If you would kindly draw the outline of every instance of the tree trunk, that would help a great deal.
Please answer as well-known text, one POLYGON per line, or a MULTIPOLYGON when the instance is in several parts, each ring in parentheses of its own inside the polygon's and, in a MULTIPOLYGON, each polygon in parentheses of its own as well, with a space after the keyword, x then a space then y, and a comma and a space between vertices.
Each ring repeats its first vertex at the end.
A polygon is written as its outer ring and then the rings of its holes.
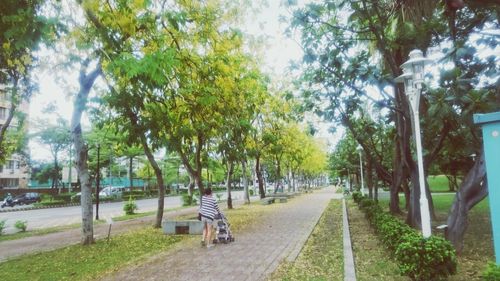
MULTIPOLYGON (((201 171, 201 163, 200 158, 196 158, 195 160, 196 164, 196 169, 192 167, 191 163, 190 163, 188 158, 182 149, 178 149, 177 151, 185 168, 188 173, 189 177, 190 177, 189 192, 188 194, 192 197, 194 194, 194 185, 197 185, 199 189, 200 197, 201 199, 201 197, 204 192, 204 188, 202 180, 201 171)), ((197 150, 196 157, 198 157, 202 154, 197 150)))
POLYGON ((458 254, 462 254, 464 236, 468 226, 468 211, 487 196, 488 192, 487 183, 485 179, 486 173, 486 169, 484 159, 484 151, 482 150, 482 152, 461 184, 450 210, 447 222, 448 227, 445 233, 446 238, 453 244, 458 254))
POLYGON ((228 160, 227 167, 226 190, 227 188, 227 203, 228 209, 233 209, 231 193, 231 187, 232 179, 234 168, 234 164, 233 162, 228 160))
POLYGON ((53 188, 54 188, 58 189, 58 194, 60 194, 60 189, 57 188, 59 187, 58 182, 59 175, 58 170, 58 165, 57 154, 54 159, 54 166, 53 183, 53 188))
MULTIPOLYGON (((402 135, 402 129, 400 124, 403 123, 401 113, 396 112, 396 121, 395 119, 396 127, 396 131, 398 132, 396 136, 394 149, 395 149, 394 157, 393 162, 393 175, 392 184, 390 187, 390 212, 393 214, 402 214, 399 204, 399 193, 400 187, 403 181, 405 176, 402 157, 403 157, 401 141, 402 135)), ((397 86, 394 91, 398 91, 397 86)), ((396 100, 398 100, 397 97, 399 95, 396 95, 396 100)))
MULTIPOLYGON (((154 227, 157 228, 161 228, 164 209, 164 202, 165 190, 163 177, 162 172, 158 164, 155 159, 152 151, 148 144, 146 136, 143 134, 141 134, 140 137, 141 144, 150 164, 151 164, 157 180, 158 188, 158 205, 155 224, 154 227)), ((131 111, 127 114, 131 121, 131 124, 136 127, 140 127, 139 123, 138 116, 131 111)))
POLYGON ((367 161, 366 164, 366 177, 368 189, 369 194, 369 198, 372 199, 374 198, 373 193, 373 179, 372 174, 373 176, 372 170, 372 166, 371 161, 367 161))
POLYGON ((403 191, 405 200, 405 210, 408 212, 410 208, 411 202, 411 191, 408 180, 404 180, 401 185, 401 190, 403 191))
POLYGON ((130 188, 132 189, 134 185, 133 184, 133 157, 130 157, 129 160, 129 174, 130 188))
POLYGON ((276 181, 274 191, 275 195, 279 189, 281 182, 281 164, 279 160, 277 160, 276 163, 276 181))
POLYGON ((158 205, 155 224, 154 227, 157 228, 162 228, 162 221, 164 209, 164 202, 165 190, 163 177, 162 172, 158 164, 154 158, 154 156, 148 144, 145 136, 141 134, 141 142, 145 153, 154 171, 157 180, 158 186, 158 205))
MULTIPOLYGON (((406 222, 411 226, 420 230, 421 226, 420 201, 420 190, 419 181, 418 168, 415 166, 411 173, 411 178, 412 186, 410 194, 410 207, 408 212, 406 222)), ((433 206, 433 202, 432 198, 427 181, 425 179, 425 190, 428 203, 429 212, 431 220, 436 218, 433 206)))
POLYGON ((446 177, 448 180, 449 186, 449 190, 450 192, 454 192, 458 190, 458 177, 455 175, 446 175, 446 177))
POLYGON ((81 187, 81 199, 82 221, 82 234, 81 243, 84 245, 88 245, 94 242, 93 231, 93 219, 92 192, 87 162, 88 156, 88 149, 83 138, 81 124, 81 118, 87 103, 89 93, 96 79, 101 73, 101 68, 99 64, 92 72, 87 74, 86 71, 90 60, 85 60, 82 64, 79 76, 79 81, 80 89, 74 101, 74 109, 71 121, 71 134, 76 153, 75 158, 76 168, 81 187))
POLYGON ((265 192, 263 184, 263 178, 261 169, 260 164, 260 155, 257 155, 256 158, 255 170, 257 175, 260 198, 262 199, 265 198, 265 192))
POLYGON ((163 218, 163 211, 165 208, 165 186, 163 182, 163 175, 161 174, 161 170, 152 153, 149 147, 145 136, 141 136, 141 141, 145 152, 156 176, 156 180, 158 183, 158 208, 156 211, 156 219, 154 227, 157 228, 161 228, 161 222, 163 218))
POLYGON ((245 159, 241 161, 242 171, 242 177, 244 189, 244 200, 246 204, 250 204, 249 187, 247 177, 247 166, 246 159, 245 159))
POLYGON ((290 174, 290 168, 287 168, 286 179, 287 179, 287 183, 288 187, 287 188, 287 192, 290 192, 291 190, 291 182, 290 177, 291 179, 290 174))
POLYGON ((195 180, 193 175, 192 174, 188 172, 188 174, 190 181, 188 187, 188 194, 191 198, 194 194, 195 180))
POLYGON ((12 91, 10 98, 10 102, 8 114, 6 119, 0 127, 0 163, 8 156, 8 152, 5 146, 5 137, 7 133, 7 130, 11 123, 14 117, 17 108, 20 102, 18 95, 18 79, 12 77, 13 83, 12 91))
POLYGON ((194 177, 195 183, 199 190, 200 196, 204 193, 204 186, 201 173, 201 170, 197 170, 194 175, 194 177))

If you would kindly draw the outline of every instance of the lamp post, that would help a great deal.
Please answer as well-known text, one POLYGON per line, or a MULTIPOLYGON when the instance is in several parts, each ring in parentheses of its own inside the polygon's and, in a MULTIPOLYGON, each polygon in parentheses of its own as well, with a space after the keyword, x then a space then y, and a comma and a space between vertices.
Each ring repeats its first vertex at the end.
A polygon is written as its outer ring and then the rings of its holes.
POLYGON ((361 183, 361 192, 363 196, 366 194, 364 186, 364 181, 363 168, 362 155, 363 149, 361 145, 359 143, 356 149, 358 151, 359 155, 360 165, 361 183))
POLYGON ((394 80, 399 83, 403 82, 405 86, 405 92, 410 103, 413 115, 414 131, 415 129, 414 136, 416 145, 420 193, 420 208, 422 231, 424 238, 430 237, 431 233, 430 215, 428 201, 426 194, 425 188, 423 164, 419 117, 419 104, 420 98, 424 75, 424 66, 429 60, 425 58, 420 50, 416 49, 416 50, 411 51, 409 55, 410 59, 401 65, 404 73, 394 80))

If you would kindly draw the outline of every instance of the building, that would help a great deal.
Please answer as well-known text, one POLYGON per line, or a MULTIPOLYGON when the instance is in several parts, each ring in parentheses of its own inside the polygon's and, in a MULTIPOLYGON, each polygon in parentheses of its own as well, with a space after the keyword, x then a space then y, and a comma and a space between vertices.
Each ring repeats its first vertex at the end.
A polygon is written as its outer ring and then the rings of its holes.
MULTIPOLYGON (((3 165, 0 165, 0 189, 10 189, 27 188, 29 179, 30 178, 28 165, 25 158, 18 154, 13 154, 7 159, 3 165)), ((10 102, 7 94, 2 86, 0 84, 0 125, 3 125, 6 121, 9 112, 10 102)), ((28 103, 22 102, 18 109, 22 112, 28 114, 28 103)), ((14 128, 18 125, 18 121, 14 118, 11 122, 9 128, 14 128)))

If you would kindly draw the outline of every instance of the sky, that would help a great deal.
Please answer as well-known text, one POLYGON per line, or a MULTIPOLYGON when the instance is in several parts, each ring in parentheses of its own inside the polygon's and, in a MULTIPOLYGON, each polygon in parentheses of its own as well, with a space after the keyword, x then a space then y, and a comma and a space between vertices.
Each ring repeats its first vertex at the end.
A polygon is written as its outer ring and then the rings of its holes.
MULTIPOLYGON (((302 52, 301 48, 295 39, 288 38, 283 34, 288 24, 279 21, 280 16, 289 14, 285 7, 280 5, 281 0, 267 0, 267 7, 263 7, 256 15, 247 17, 246 21, 243 21, 241 28, 244 32, 256 36, 265 36, 267 43, 264 54, 262 70, 276 77, 286 77, 290 78, 291 73, 287 70, 290 60, 300 60, 302 56, 302 52)), ((56 105, 59 115, 70 122, 73 109, 72 98, 66 94, 62 87, 56 82, 56 78, 52 69, 48 68, 37 72, 36 76, 40 82, 39 89, 39 93, 32 97, 30 105, 30 119, 34 120, 47 118, 47 114, 42 111, 50 104, 56 105)), ((31 156, 33 160, 46 160, 51 158, 49 151, 32 141, 30 145, 31 156)), ((310 114, 307 118, 313 121, 314 124, 318 124, 319 135, 331 139, 331 135, 328 132, 327 125, 322 123, 320 119, 310 114)), ((76 84, 76 74, 69 73, 64 75, 66 82, 66 86, 76 84)), ((30 130, 36 130, 36 125, 32 125, 30 130)))

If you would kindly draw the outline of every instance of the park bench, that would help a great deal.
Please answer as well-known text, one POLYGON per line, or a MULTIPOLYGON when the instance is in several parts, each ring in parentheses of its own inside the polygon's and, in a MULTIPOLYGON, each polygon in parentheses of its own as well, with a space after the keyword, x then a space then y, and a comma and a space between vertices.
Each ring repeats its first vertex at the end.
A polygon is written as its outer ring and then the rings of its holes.
POLYGON ((267 197, 260 200, 260 201, 262 205, 267 205, 271 204, 275 202, 275 198, 273 197, 267 197))
POLYGON ((203 230, 203 224, 201 221, 195 220, 187 220, 177 221, 165 220, 163 223, 163 230, 165 234, 202 234, 203 230))
POLYGON ((274 200, 278 200, 279 203, 286 203, 288 201, 288 197, 272 197, 276 199, 274 200))
POLYGON ((294 194, 292 193, 271 193, 273 194, 268 194, 267 197, 282 198, 293 198, 294 196, 294 194))

